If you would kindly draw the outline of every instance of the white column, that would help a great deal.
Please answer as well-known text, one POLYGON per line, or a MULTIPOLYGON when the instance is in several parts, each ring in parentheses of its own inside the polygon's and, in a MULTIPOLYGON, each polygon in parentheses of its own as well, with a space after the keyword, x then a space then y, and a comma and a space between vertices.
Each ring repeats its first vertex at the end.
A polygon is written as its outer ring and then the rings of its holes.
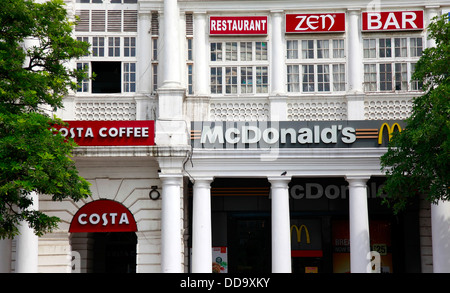
POLYGON ((364 120, 364 101, 363 80, 362 47, 360 18, 361 10, 357 9, 353 10, 349 8, 348 13, 349 21, 348 19, 347 39, 348 39, 347 43, 348 73, 347 71, 348 87, 347 92, 349 93, 347 96, 347 115, 349 120, 364 120))
POLYGON ((151 11, 140 11, 139 14, 138 36, 137 40, 138 44, 138 69, 138 94, 150 94, 152 86, 151 82, 152 78, 152 66, 151 62, 152 48, 150 31, 151 27, 151 11))
POLYGON ((272 121, 282 121, 286 120, 287 109, 286 96, 286 77, 285 54, 283 42, 284 32, 282 25, 284 15, 282 10, 271 11, 271 43, 270 41, 271 49, 270 53, 271 55, 271 65, 270 70, 271 86, 270 84, 271 92, 269 97, 270 105, 270 116, 272 121))
POLYGON ((201 96, 209 95, 208 70, 208 61, 209 55, 207 51, 206 30, 208 26, 206 22, 207 17, 205 12, 195 12, 194 15, 194 44, 193 48, 194 52, 194 89, 196 95, 201 96))
POLYGON ((271 207, 272 241, 272 273, 291 273, 291 254, 290 223, 289 200, 288 184, 290 181, 290 177, 272 177, 268 179, 271 184, 271 207))
POLYGON ((192 238, 192 273, 212 273, 212 251, 211 216, 211 200, 210 185, 213 179, 196 179, 193 188, 193 195, 192 238))
POLYGON ((351 273, 366 273, 369 262, 370 244, 369 225, 367 199, 367 190, 366 183, 369 177, 365 176, 347 176, 346 179, 349 184, 349 211, 350 233, 350 265, 351 273))
POLYGON ((348 57, 348 84, 349 86, 348 91, 351 93, 362 93, 363 91, 362 57, 361 36, 361 30, 360 19, 361 9, 350 10, 349 8, 348 12, 349 16, 347 33, 348 35, 347 50, 348 54, 347 59, 348 57))
POLYGON ((180 17, 178 9, 177 0, 164 0, 164 18, 163 22, 164 44, 164 55, 162 64, 163 66, 163 87, 174 88, 181 88, 180 75, 181 70, 179 53, 180 55, 179 32, 179 21, 180 17))
POLYGON ((161 233, 161 273, 182 273, 182 250, 183 252, 181 229, 181 193, 182 175, 177 175, 161 174, 160 177, 162 184, 161 233))
POLYGON ((433 265, 433 273, 450 273, 450 203, 449 201, 440 201, 436 204, 431 204, 431 215, 432 237, 433 265))
MULTIPOLYGON (((37 273, 38 269, 38 236, 36 236, 33 229, 29 227, 27 221, 21 221, 19 228, 19 234, 16 238, 16 256, 15 271, 18 273, 37 273)), ((33 202, 29 209, 38 210, 38 203, 39 199, 38 195, 34 191, 29 195, 33 202)))

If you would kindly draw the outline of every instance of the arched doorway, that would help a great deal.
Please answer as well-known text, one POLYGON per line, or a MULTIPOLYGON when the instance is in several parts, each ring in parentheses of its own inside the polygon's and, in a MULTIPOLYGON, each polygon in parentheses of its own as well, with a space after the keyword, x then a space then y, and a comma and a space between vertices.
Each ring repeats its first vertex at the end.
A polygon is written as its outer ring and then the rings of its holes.
POLYGON ((137 235, 136 237, 137 226, 134 218, 130 211, 120 203, 110 200, 98 200, 89 203, 80 208, 73 218, 70 227, 72 250, 78 252, 73 254, 79 257, 78 263, 80 272, 87 273, 136 273, 136 257, 137 235))

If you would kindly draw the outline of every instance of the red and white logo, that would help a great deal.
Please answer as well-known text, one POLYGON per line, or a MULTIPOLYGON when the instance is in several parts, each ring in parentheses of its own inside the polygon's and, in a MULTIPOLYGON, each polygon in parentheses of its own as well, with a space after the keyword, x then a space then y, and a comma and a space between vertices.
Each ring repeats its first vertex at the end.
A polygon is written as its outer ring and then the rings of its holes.
POLYGON ((324 13, 322 14, 286 14, 286 33, 300 33, 323 32, 345 32, 345 13, 324 13))
POLYGON ((423 11, 397 11, 395 12, 362 12, 362 31, 383 31, 387 30, 391 31, 414 30, 424 30, 423 11))
POLYGON ((80 208, 72 220, 69 231, 73 233, 80 232, 133 232, 137 231, 137 226, 134 218, 130 211, 126 207, 119 203, 111 200, 98 200, 89 203, 80 208))

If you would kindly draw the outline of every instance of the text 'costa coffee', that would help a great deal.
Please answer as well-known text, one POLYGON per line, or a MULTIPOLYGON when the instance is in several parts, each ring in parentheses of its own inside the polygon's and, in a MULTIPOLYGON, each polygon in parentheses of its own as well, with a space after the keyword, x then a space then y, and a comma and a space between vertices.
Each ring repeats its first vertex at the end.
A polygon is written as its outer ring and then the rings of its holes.
POLYGON ((77 144, 81 146, 123 146, 150 145, 154 145, 154 121, 66 121, 68 126, 59 128, 59 132, 65 137, 74 139, 77 144))
POLYGON ((424 28, 423 15, 423 11, 397 11, 393 12, 362 12, 362 27, 363 31, 383 31, 387 30, 391 31, 412 30, 421 30, 424 28))
POLYGON ((345 32, 345 13, 324 13, 322 14, 286 14, 286 33, 299 33, 322 32, 345 32))

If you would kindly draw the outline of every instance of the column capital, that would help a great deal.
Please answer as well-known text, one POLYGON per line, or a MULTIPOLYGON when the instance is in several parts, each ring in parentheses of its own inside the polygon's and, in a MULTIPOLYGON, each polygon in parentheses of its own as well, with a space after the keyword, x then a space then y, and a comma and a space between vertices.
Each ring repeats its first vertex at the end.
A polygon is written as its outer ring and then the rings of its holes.
POLYGON ((370 175, 347 175, 346 177, 345 175, 345 179, 349 184, 351 186, 363 186, 365 187, 367 182, 370 178, 370 175))
POLYGON ((291 176, 271 176, 273 177, 268 177, 268 181, 270 182, 272 186, 270 187, 275 188, 280 188, 287 187, 287 186, 291 180, 291 176))
POLYGON ((213 177, 198 177, 194 178, 194 183, 193 181, 194 188, 197 187, 210 188, 210 186, 214 179, 213 177))
POLYGON ((159 177, 161 181, 162 181, 164 185, 175 185, 180 186, 182 182, 183 176, 184 175, 178 174, 159 174, 159 177))

